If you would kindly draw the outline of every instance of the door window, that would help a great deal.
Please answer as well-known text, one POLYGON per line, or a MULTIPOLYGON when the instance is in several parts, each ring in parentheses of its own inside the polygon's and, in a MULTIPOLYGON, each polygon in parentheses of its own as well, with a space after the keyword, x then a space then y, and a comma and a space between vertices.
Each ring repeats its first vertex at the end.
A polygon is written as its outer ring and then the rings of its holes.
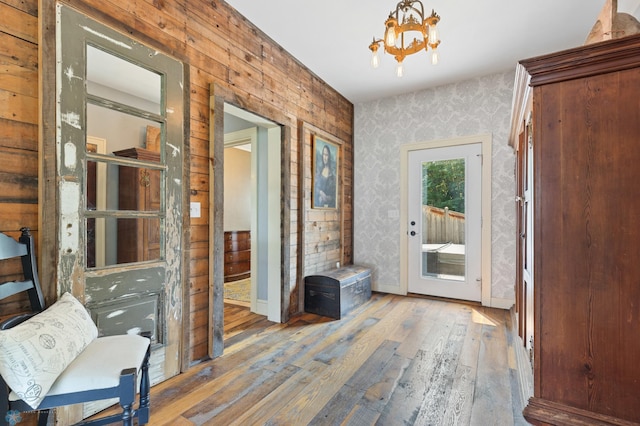
POLYGON ((446 279, 465 279, 465 162, 463 158, 444 160, 428 161, 422 162, 422 258, 422 275, 446 279))

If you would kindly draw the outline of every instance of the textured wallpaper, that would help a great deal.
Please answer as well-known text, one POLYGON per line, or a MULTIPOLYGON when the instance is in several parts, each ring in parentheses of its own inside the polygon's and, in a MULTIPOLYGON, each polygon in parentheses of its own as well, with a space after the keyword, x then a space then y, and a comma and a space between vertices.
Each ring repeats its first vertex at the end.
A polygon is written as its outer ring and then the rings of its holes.
POLYGON ((514 299, 515 263, 515 208, 514 203, 515 185, 514 168, 515 156, 508 144, 514 72, 505 72, 436 88, 355 105, 354 154, 354 262, 372 267, 374 283, 383 283, 388 286, 400 286, 400 218, 388 218, 390 209, 400 211, 400 147, 405 144, 490 133, 492 138, 492 299, 503 299, 500 304, 514 299))

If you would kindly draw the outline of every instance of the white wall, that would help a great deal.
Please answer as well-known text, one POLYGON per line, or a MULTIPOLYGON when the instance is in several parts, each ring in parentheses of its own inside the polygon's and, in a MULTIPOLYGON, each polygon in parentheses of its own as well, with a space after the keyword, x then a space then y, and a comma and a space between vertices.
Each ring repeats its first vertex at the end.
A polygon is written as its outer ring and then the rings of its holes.
POLYGON ((224 186, 224 231, 243 230, 251 230, 251 224, 251 152, 232 147, 225 149, 224 186))
MULTIPOLYGON (((116 111, 100 107, 93 104, 87 104, 87 135, 103 138, 108 142, 107 154, 120 150, 135 147, 146 147, 146 125, 160 127, 159 123, 137 117, 116 111)), ((90 93, 94 94, 151 112, 157 112, 161 109, 159 105, 126 93, 94 83, 88 82, 88 89, 90 93)))
POLYGON ((492 298, 497 306, 507 307, 514 301, 515 265, 515 214, 514 195, 515 181, 514 172, 515 156, 508 144, 514 72, 509 71, 432 89, 355 105, 354 130, 354 262, 372 267, 374 287, 379 283, 400 287, 400 224, 398 218, 390 218, 389 211, 400 211, 400 146, 405 144, 488 133, 492 133, 492 298))

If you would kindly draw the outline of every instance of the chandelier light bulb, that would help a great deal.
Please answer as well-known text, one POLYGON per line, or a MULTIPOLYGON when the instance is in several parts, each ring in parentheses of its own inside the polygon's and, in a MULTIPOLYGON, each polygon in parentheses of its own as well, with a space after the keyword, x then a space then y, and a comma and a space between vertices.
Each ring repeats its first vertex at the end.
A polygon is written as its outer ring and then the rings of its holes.
POLYGON ((399 61, 397 65, 396 72, 397 77, 403 77, 404 73, 404 69, 403 62, 401 61, 399 61))
POLYGON ((439 55, 437 50, 433 48, 431 60, 432 65, 437 65, 439 60, 439 55))
POLYGON ((395 44, 396 39, 395 38, 395 31, 392 29, 394 28, 391 28, 387 30, 387 36, 386 34, 385 44, 388 46, 394 46, 395 44))
POLYGON ((371 65, 374 69, 378 68, 379 64, 379 58, 378 54, 377 49, 373 51, 371 61, 371 65))
POLYGON ((386 28, 385 35, 385 45, 390 47, 395 45, 396 41, 396 20, 390 17, 385 23, 386 28))
POLYGON ((429 26, 428 37, 429 42, 430 44, 434 44, 438 42, 438 37, 439 37, 437 28, 435 24, 429 26))

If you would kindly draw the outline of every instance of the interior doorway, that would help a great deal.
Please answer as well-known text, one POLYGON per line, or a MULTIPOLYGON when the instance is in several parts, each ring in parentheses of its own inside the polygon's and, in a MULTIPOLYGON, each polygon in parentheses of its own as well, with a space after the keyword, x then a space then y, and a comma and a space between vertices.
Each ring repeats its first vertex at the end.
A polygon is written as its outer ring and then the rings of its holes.
MULTIPOLYGON (((238 236, 238 231, 244 233, 248 231, 250 242, 249 278, 250 286, 250 311, 266 316, 270 321, 281 322, 281 198, 281 128, 276 123, 234 106, 224 103, 225 155, 230 149, 244 151, 249 161, 248 171, 251 175, 243 180, 248 183, 248 188, 233 187, 231 182, 224 182, 224 214, 225 246, 232 247, 234 243, 239 248, 247 248, 240 240, 246 237, 238 236), (239 239, 237 243, 228 241, 231 237, 239 239)), ((246 260, 241 260, 240 271, 233 271, 233 265, 226 265, 225 270, 231 273, 237 272, 245 277, 243 264, 246 260)), ((227 169, 233 163, 225 161, 225 177, 232 176, 227 169)), ((225 253, 225 259, 230 259, 236 253, 225 253)))
POLYGON ((269 251, 258 263, 267 262, 267 316, 275 322, 285 322, 289 319, 295 255, 291 255, 293 223, 292 216, 298 212, 291 206, 292 192, 295 188, 292 177, 292 158, 298 151, 297 140, 291 133, 298 123, 282 111, 267 108, 253 97, 236 93, 225 86, 212 83, 210 87, 209 164, 209 305, 209 357, 216 358, 224 353, 224 300, 223 293, 224 271, 224 174, 225 162, 224 153, 225 113, 246 117, 266 133, 266 143, 258 142, 257 146, 267 151, 262 155, 257 155, 272 166, 259 167, 259 172, 266 173, 267 179, 256 179, 265 186, 257 189, 263 207, 270 213, 267 227, 263 231, 264 238, 256 240, 269 251), (247 110, 258 111, 251 114, 247 110))
POLYGON ((231 129, 240 127, 242 129, 230 132, 225 131, 224 138, 225 143, 224 154, 224 226, 224 299, 225 307, 229 304, 251 308, 252 297, 255 306, 255 282, 251 283, 255 276, 252 272, 252 236, 256 234, 251 232, 252 224, 252 154, 256 151, 251 149, 257 141, 257 127, 253 124, 229 114, 225 115, 225 128, 231 129))

